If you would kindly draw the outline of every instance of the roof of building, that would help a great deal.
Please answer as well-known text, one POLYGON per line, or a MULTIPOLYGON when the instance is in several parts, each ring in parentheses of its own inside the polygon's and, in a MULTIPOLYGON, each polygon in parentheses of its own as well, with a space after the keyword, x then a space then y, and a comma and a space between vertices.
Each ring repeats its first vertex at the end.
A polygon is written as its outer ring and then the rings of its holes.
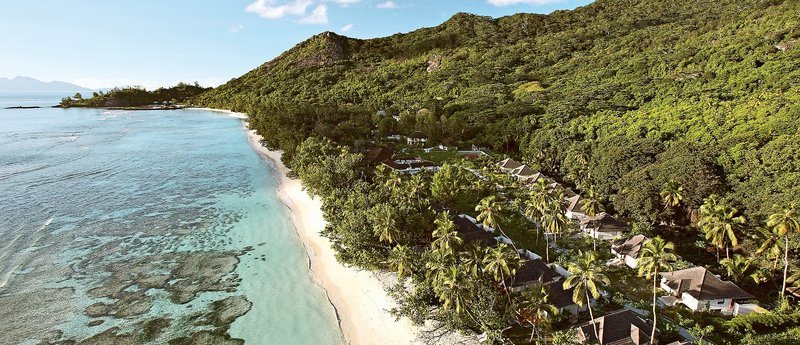
POLYGON ((581 221, 581 225, 588 225, 597 228, 597 232, 609 232, 626 231, 630 228, 627 223, 617 219, 610 215, 605 212, 601 212, 601 213, 594 217, 587 218, 581 221))
POLYGON ((498 163, 498 167, 505 169, 515 169, 521 166, 522 166, 522 164, 510 158, 508 158, 498 163))
POLYGON ((538 172, 535 170, 526 165, 521 165, 513 170, 512 173, 513 174, 519 177, 528 177, 536 175, 538 172))
POLYGON ((415 131, 409 136, 408 137, 408 138, 415 139, 425 139, 425 137, 423 133, 419 131, 415 131))
POLYGON ((548 286, 548 296, 551 304, 558 308, 563 308, 576 304, 573 300, 574 288, 564 290, 563 286, 563 282, 557 281, 546 285, 548 286))
POLYGON ((396 170, 415 169, 419 169, 427 167, 433 167, 437 165, 432 162, 426 160, 418 159, 386 159, 382 163, 396 170))
POLYGON ((638 258, 639 253, 644 243, 647 239, 647 237, 643 235, 639 234, 632 237, 626 240, 624 239, 618 241, 612 244, 612 249, 620 255, 624 255, 629 256, 634 258, 638 258))
POLYGON ((587 341, 587 343, 598 343, 602 345, 640 345, 649 344, 652 330, 652 323, 644 320, 638 315, 632 311, 627 309, 622 309, 595 319, 595 325, 600 341, 597 341, 591 322, 583 325, 579 327, 579 331, 587 341))
POLYGON ((541 259, 537 259, 533 260, 526 260, 520 268, 516 270, 511 286, 515 287, 529 284, 535 282, 547 283, 555 280, 561 276, 541 259))
MULTIPOLYGON (((569 203, 567 207, 567 211, 570 211, 574 213, 583 213, 582 203, 581 200, 581 196, 573 193, 574 192, 568 191, 573 194, 571 195, 573 196, 569 196, 567 200, 569 203)), ((565 195, 566 193, 567 189, 565 189, 565 195)))
POLYGON ((797 298, 800 298, 800 287, 787 287, 786 290, 786 292, 793 296, 797 298))
POLYGON ((453 221, 456 226, 456 230, 465 245, 471 242, 479 242, 479 244, 486 246, 492 246, 497 245, 497 240, 492 235, 492 234, 486 231, 468 219, 456 216, 457 217, 453 217, 453 221))
POLYGON ((671 289, 677 292, 678 295, 686 293, 698 300, 733 299, 749 299, 754 297, 733 283, 728 281, 723 281, 714 275, 704 267, 695 267, 691 268, 667 273, 661 273, 661 276, 666 279, 666 285, 671 289))
POLYGON ((391 158, 394 153, 394 149, 383 147, 377 147, 370 150, 365 154, 364 159, 369 162, 382 162, 391 158))

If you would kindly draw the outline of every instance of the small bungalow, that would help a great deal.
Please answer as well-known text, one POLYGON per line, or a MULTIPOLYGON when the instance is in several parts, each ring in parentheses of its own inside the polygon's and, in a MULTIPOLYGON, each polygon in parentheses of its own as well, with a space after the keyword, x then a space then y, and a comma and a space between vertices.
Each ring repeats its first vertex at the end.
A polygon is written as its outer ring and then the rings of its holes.
POLYGON ((589 322, 577 328, 578 334, 578 341, 583 344, 618 345, 645 345, 650 344, 650 337, 653 329, 653 325, 651 321, 642 319, 639 315, 628 309, 622 309, 595 319, 594 325, 589 322), (593 327, 597 329, 597 337, 593 328, 593 327))
POLYGON ((473 218, 465 215, 460 215, 452 218, 459 236, 463 241, 464 244, 475 242, 482 246, 494 246, 498 244, 498 240, 489 232, 488 232, 476 223, 473 218))
POLYGON ((441 168, 432 162, 418 158, 401 158, 399 159, 388 159, 381 162, 385 165, 399 173, 410 174, 416 174, 423 171, 436 172, 441 168))
POLYGON ((581 196, 576 194, 570 190, 567 190, 565 193, 567 197, 566 202, 568 203, 566 208, 565 215, 570 219, 582 221, 587 217, 583 209, 581 200, 581 196))
POLYGON ((425 153, 429 153, 435 151, 448 151, 449 149, 448 147, 441 144, 439 145, 428 148, 424 148, 423 150, 425 153))
POLYGON ((508 158, 498 163, 497 164, 501 171, 508 173, 511 173, 516 169, 524 165, 510 158, 508 158))
POLYGON ((695 267, 682 270, 660 274, 662 278, 660 286, 670 295, 660 298, 661 302, 669 306, 681 303, 693 311, 719 311, 724 314, 731 315, 746 314, 755 310, 757 306, 747 303, 741 303, 754 297, 730 281, 723 281, 703 267, 695 267))
POLYGON ((537 171, 531 168, 526 165, 522 165, 511 171, 511 175, 514 176, 518 180, 525 183, 530 183, 534 182, 540 178, 544 176, 544 175, 537 171))
POLYGON ((612 240, 622 237, 629 229, 628 224, 613 217, 605 212, 602 212, 594 217, 589 218, 589 217, 583 219, 580 224, 580 229, 596 239, 607 240, 612 240))
POLYGON ((560 275, 543 261, 544 260, 539 259, 533 260, 526 260, 521 267, 517 269, 513 277, 510 278, 508 284, 514 292, 519 292, 524 290, 530 286, 536 284, 547 284, 556 282, 562 279, 562 276, 560 275))
POLYGON ((786 295, 797 302, 800 302, 800 287, 796 286, 794 287, 787 287, 785 291, 786 291, 786 295))
MULTIPOLYGON (((563 281, 557 281, 546 285, 548 289, 550 303, 557 308, 560 314, 570 313, 572 315, 576 315, 581 312, 588 310, 588 306, 578 306, 573 300, 574 288, 570 289, 563 289, 563 281)), ((589 302, 594 306, 596 302, 593 298, 589 302)))
POLYGON ((612 244, 611 251, 618 261, 623 262, 628 266, 635 269, 638 265, 638 257, 644 243, 647 239, 647 237, 640 234, 632 237, 626 240, 624 239, 619 240, 612 244))
POLYGON ((417 131, 417 132, 412 133, 411 135, 406 138, 408 146, 409 145, 420 145, 426 143, 429 139, 425 138, 422 132, 417 131))
POLYGON ((383 162, 390 159, 394 154, 394 150, 390 148, 382 147, 376 147, 371 149, 364 154, 364 161, 368 163, 376 163, 383 162))

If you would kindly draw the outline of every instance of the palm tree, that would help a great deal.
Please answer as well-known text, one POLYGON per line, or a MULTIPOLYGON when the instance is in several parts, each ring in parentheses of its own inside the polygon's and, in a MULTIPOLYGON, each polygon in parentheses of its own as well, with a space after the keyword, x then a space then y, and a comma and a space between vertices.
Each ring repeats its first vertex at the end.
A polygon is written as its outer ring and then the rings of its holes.
POLYGON ((590 295, 595 299, 600 297, 600 291, 598 287, 599 284, 610 284, 609 278, 603 273, 604 267, 597 260, 594 253, 580 251, 576 260, 569 265, 568 270, 572 275, 565 280, 562 287, 566 290, 574 288, 573 301, 580 306, 588 305, 592 326, 597 340, 600 339, 593 314, 590 295))
POLYGON ((423 180, 421 175, 417 174, 412 176, 408 182, 408 191, 409 195, 413 195, 416 197, 417 209, 422 211, 422 199, 420 195, 425 188, 425 180, 423 180))
POLYGON ((569 223, 561 204, 561 198, 556 202, 551 203, 546 210, 542 219, 542 223, 546 233, 554 234, 554 238, 557 243, 557 235, 565 232, 569 223))
POLYGON ((757 255, 766 254, 768 260, 772 262, 772 269, 775 270, 778 263, 784 255, 783 244, 783 237, 771 229, 765 228, 757 228, 756 241, 762 244, 755 253, 757 255))
POLYGON ((399 279, 403 279, 406 275, 412 272, 414 260, 413 255, 413 250, 403 245, 399 245, 394 247, 389 257, 389 264, 391 269, 397 272, 399 279))
MULTIPOLYGON (((502 211, 502 204, 497 199, 496 195, 491 195, 482 199, 479 204, 475 206, 475 211, 479 213, 476 219, 486 226, 496 229, 504 236, 510 239, 502 230, 498 222, 500 219, 500 214, 502 211)), ((511 245, 516 252, 518 250, 512 241, 511 245)))
POLYGON ((465 278, 463 270, 456 266, 452 266, 447 269, 440 272, 433 286, 434 291, 442 303, 442 308, 447 311, 454 307, 457 314, 461 314, 465 307, 469 295, 472 291, 470 281, 470 279, 465 278))
POLYGON ((794 234, 800 232, 800 217, 798 214, 797 206, 792 203, 789 207, 779 212, 770 215, 767 222, 767 226, 772 229, 776 234, 785 238, 784 251, 785 251, 784 258, 783 284, 780 293, 781 298, 783 298, 785 293, 787 282, 789 267, 789 237, 794 234))
POLYGON ((374 233, 379 236, 379 241, 390 243, 395 242, 398 229, 396 225, 394 214, 394 209, 390 206, 386 204, 379 204, 373 209, 374 213, 370 214, 374 228, 373 229, 374 233))
POLYGON ((670 242, 665 242, 660 236, 652 239, 648 239, 643 245, 640 253, 639 262, 639 268, 638 272, 640 276, 644 276, 648 278, 652 277, 653 281, 653 299, 652 303, 653 319, 653 328, 651 336, 651 341, 655 342, 655 337, 657 318, 656 312, 658 285, 658 280, 659 272, 665 272, 672 269, 671 263, 677 260, 676 254, 672 253, 674 249, 674 244, 670 242))
POLYGON ((436 225, 433 235, 435 239, 432 244, 435 250, 440 252, 443 254, 448 254, 452 255, 455 251, 464 241, 459 237, 454 224, 446 212, 441 212, 434 222, 436 225))
MULTIPOLYGON (((589 219, 593 218, 597 216, 602 210, 602 205, 599 200, 594 190, 594 186, 591 186, 584 197, 581 200, 582 208, 589 219)), ((591 236, 592 238, 593 250, 597 251, 596 244, 596 240, 595 236, 591 236)))
POLYGON ((485 271, 493 277, 495 281, 501 284, 507 290, 506 284, 507 280, 506 277, 510 277, 516 273, 516 269, 520 267, 522 259, 515 253, 510 252, 508 246, 502 242, 499 246, 487 248, 486 251, 483 262, 485 271))
POLYGON ((679 206, 684 200, 683 194, 684 192, 684 188, 674 180, 669 180, 660 193, 663 202, 666 208, 679 206))
POLYGON ((478 277, 484 270, 484 264, 485 252, 483 248, 476 242, 472 242, 467 246, 466 250, 462 251, 460 254, 462 264, 465 266, 473 277, 478 277))
MULTIPOLYGON (((753 268, 753 259, 749 259, 741 255, 734 254, 732 258, 727 258, 720 261, 721 266, 726 269, 727 275, 730 279, 739 282, 746 276, 750 275, 753 268)), ((757 283, 759 282, 755 277, 753 280, 757 283)))
POLYGON ((700 220, 698 224, 705 234, 705 238, 720 249, 724 247, 726 252, 726 258, 730 258, 729 251, 730 246, 734 247, 738 245, 738 238, 736 237, 735 230, 740 224, 744 224, 745 220, 743 216, 737 216, 738 210, 722 202, 717 201, 715 195, 710 196, 712 197, 707 198, 705 203, 700 209, 700 220))
POLYGON ((541 339, 541 335, 540 331, 549 321, 549 316, 558 314, 558 309, 549 302, 549 296, 545 287, 540 284, 530 287, 523 292, 521 301, 516 305, 517 313, 521 320, 528 323, 532 328, 532 330, 529 342, 532 342, 535 334, 537 339, 541 339))

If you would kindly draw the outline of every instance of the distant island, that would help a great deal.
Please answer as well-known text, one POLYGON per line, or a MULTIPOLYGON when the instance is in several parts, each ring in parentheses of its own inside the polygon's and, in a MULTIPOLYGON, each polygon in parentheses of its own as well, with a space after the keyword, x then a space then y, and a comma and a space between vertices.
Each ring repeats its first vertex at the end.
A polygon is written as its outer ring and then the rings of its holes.
POLYGON ((13 78, 0 78, 0 92, 93 92, 93 90, 77 85, 70 83, 59 81, 44 82, 33 78, 20 76, 13 78))
POLYGON ((78 93, 71 97, 63 98, 59 105, 61 108, 81 107, 100 108, 120 108, 134 110, 158 110, 181 109, 180 104, 205 92, 212 88, 204 88, 197 83, 193 84, 180 83, 175 86, 168 88, 159 88, 153 91, 149 91, 141 87, 137 87, 115 88, 107 92, 93 92, 91 98, 84 98, 82 94, 78 93))

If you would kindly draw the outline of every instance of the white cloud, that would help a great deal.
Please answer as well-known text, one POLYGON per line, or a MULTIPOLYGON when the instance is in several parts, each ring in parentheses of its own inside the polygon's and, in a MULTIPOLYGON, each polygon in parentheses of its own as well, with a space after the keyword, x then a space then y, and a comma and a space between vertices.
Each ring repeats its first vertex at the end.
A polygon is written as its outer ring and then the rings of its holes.
POLYGON ((346 25, 339 30, 342 32, 347 32, 352 30, 353 26, 353 24, 348 24, 346 25))
MULTIPOLYGON (((397 3, 391 0, 377 4, 376 7, 380 9, 394 9, 399 7, 397 3)), ((497 1, 495 0, 489 0, 492 1, 497 1)))
POLYGON ((340 5, 341 6, 345 7, 361 2, 361 0, 331 0, 335 3, 340 5))
POLYGON ((237 25, 233 25, 228 28, 228 32, 232 34, 234 34, 244 30, 245 27, 244 24, 239 24, 237 25))
POLYGON ((306 24, 328 24, 328 18, 327 5, 323 4, 320 4, 312 11, 310 15, 302 18, 297 23, 306 24))
POLYGON ((248 12, 255 13, 264 18, 271 19, 275 19, 282 18, 288 15, 294 15, 296 16, 305 15, 307 8, 312 4, 312 0, 294 0, 290 3, 279 5, 276 0, 257 0, 249 5, 244 9, 248 12))
POLYGON ((501 7, 513 5, 525 4, 532 5, 539 5, 553 3, 561 1, 559 0, 487 0, 488 3, 494 6, 501 7))

